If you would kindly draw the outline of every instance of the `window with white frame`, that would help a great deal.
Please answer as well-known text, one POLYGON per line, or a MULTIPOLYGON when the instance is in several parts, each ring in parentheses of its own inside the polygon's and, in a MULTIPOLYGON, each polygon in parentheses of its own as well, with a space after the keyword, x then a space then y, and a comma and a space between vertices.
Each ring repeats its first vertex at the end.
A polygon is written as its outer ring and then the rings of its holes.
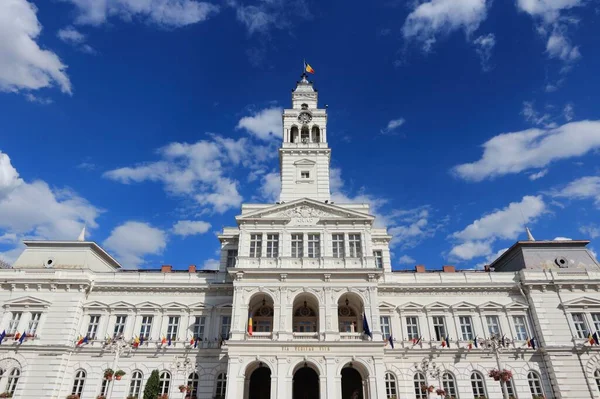
POLYGON ((105 396, 107 395, 110 382, 109 380, 105 379, 103 379, 101 385, 100 394, 101 396, 105 396))
POLYGON ((484 377, 481 373, 477 372, 473 372, 470 379, 471 381, 472 392, 474 398, 486 398, 487 396, 484 377))
POLYGON ((266 256, 269 258, 274 258, 278 257, 279 241, 279 234, 267 234, 266 237, 266 256))
POLYGON ((302 258, 303 256, 303 234, 301 233, 296 233, 291 235, 291 256, 294 258, 302 258))
POLYGON ((600 313, 593 313, 591 314, 594 325, 594 329, 596 332, 600 332, 600 313))
POLYGON ((585 315, 582 313, 572 313, 572 318, 578 337, 579 338, 584 339, 582 338, 587 338, 589 334, 588 331, 587 325, 585 321, 585 315))
POLYGON ((376 250, 372 252, 375 259, 375 264, 377 268, 383 268, 383 255, 381 250, 376 250))
POLYGON ((598 390, 600 390, 600 370, 598 369, 596 369, 594 373, 594 377, 598 390))
POLYGON ((194 372, 190 374, 189 375, 187 381, 187 385, 189 388, 186 398, 188 397, 191 398, 195 398, 197 397, 197 393, 199 382, 199 378, 198 373, 194 372))
POLYGON ((127 317, 128 316, 122 315, 117 315, 113 333, 113 337, 115 337, 122 336, 124 333, 127 317))
POLYGON ((391 317, 389 316, 380 316, 380 319, 381 329, 384 339, 390 338, 391 334, 391 317))
POLYGON ((542 396, 543 394, 540 377, 537 372, 531 371, 530 370, 527 377, 531 395, 534 396, 542 396))
POLYGON ((499 319, 499 317, 495 315, 490 315, 486 316, 486 321, 490 337, 500 337, 502 336, 500 324, 499 319))
POLYGON ((459 316, 459 321, 462 337, 463 340, 467 341, 472 340, 474 336, 473 333, 472 320, 471 316, 459 316))
POLYGON ((444 340, 447 335, 445 323, 445 317, 443 316, 434 316, 432 317, 434 332, 435 332, 436 340, 440 341, 444 340))
POLYGON ((140 394, 143 381, 143 375, 141 371, 137 370, 135 370, 132 374, 132 378, 130 384, 129 392, 129 396, 132 396, 137 398, 140 394))
POLYGON ((220 397, 225 397, 226 391, 227 380, 227 376, 226 373, 221 373, 217 376, 216 383, 215 396, 220 397))
POLYGON ((320 257, 320 234, 316 234, 312 233, 314 234, 307 234, 307 242, 308 246, 307 249, 308 253, 307 254, 309 258, 316 258, 320 257))
POLYGON ((397 398, 397 394, 396 379, 393 373, 387 372, 385 375, 386 397, 388 399, 395 399, 397 398))
POLYGON ((22 312, 12 312, 12 315, 10 320, 8 329, 7 334, 14 334, 16 333, 22 316, 22 312))
POLYGON ((83 370, 78 370, 75 375, 75 376, 71 393, 73 394, 71 395, 77 395, 81 396, 85 384, 86 376, 86 372, 83 370))
POLYGON ((407 336, 409 340, 416 339, 420 338, 419 337, 419 333, 418 318, 414 316, 408 316, 406 318, 407 336))
POLYGON ((414 390, 416 399, 426 399, 428 398, 428 394, 426 388, 425 390, 422 388, 427 386, 427 381, 424 374, 422 373, 416 373, 414 376, 413 380, 414 384, 414 390))
POLYGON ((28 322, 27 334, 32 335, 30 336, 35 336, 38 328, 41 317, 41 313, 37 312, 33 312, 35 313, 31 313, 31 317, 29 323, 28 322))
POLYGON ((152 326, 153 320, 153 316, 145 315, 147 316, 142 316, 142 320, 140 330, 140 337, 144 339, 148 339, 150 337, 152 326))
POLYGON ((505 382, 507 389, 507 390, 509 397, 516 397, 515 394, 514 383, 514 379, 510 379, 509 381, 505 382))
POLYGON ((7 392, 12 395, 11 396, 15 393, 19 379, 21 373, 19 369, 15 368, 10 373, 6 387, 6 392, 7 392))
POLYGON ((448 372, 444 372, 442 376, 442 386, 446 393, 446 396, 455 397, 453 398, 458 398, 458 397, 454 375, 448 372))
POLYGON ((87 330, 87 334, 86 334, 89 339, 96 339, 99 323, 100 319, 100 315, 90 315, 90 319, 87 330))
POLYGON ((528 336, 526 324, 526 318, 523 314, 518 316, 513 316, 513 321, 515 328, 515 339, 523 341, 528 339, 528 336))
POLYGON ((162 371, 159 377, 159 393, 162 395, 168 394, 171 380, 171 374, 167 371, 162 371))
POLYGON ((357 234, 350 234, 348 235, 349 247, 349 256, 352 257, 362 257, 361 236, 362 235, 355 233, 357 234))
POLYGON ((236 265, 236 260, 238 255, 238 251, 234 249, 229 249, 231 250, 227 250, 227 256, 226 267, 235 267, 236 265))
POLYGON ((308 179, 310 176, 310 172, 308 171, 301 171, 301 178, 306 179, 308 179))
POLYGON ((192 327, 193 335, 194 338, 201 341, 204 339, 205 323, 205 317, 203 316, 195 316, 194 323, 192 327))
POLYGON ((176 340, 179 326, 180 318, 179 316, 168 316, 168 321, 166 338, 172 340, 176 340))
POLYGON ((251 234, 250 239, 250 251, 249 256, 252 257, 257 258, 261 257, 262 249, 262 234, 258 233, 256 234, 251 234))
POLYGON ((332 254, 334 258, 344 258, 345 256, 345 243, 344 234, 342 233, 335 233, 337 234, 332 234, 332 254))
POLYGON ((224 339, 228 339, 231 326, 231 316, 229 315, 225 315, 221 316, 221 338, 224 339))

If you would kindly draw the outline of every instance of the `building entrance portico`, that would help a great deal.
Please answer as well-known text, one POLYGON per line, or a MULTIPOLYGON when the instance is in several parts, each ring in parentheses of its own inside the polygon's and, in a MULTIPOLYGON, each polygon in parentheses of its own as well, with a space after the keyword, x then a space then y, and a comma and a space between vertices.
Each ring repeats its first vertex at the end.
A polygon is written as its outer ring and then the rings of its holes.
POLYGON ((249 399, 270 399, 271 389, 271 370, 261 362, 257 366, 250 374, 247 381, 247 389, 244 398, 249 399))
POLYGON ((311 364, 305 362, 301 365, 300 365, 294 373, 293 380, 293 392, 292 399, 319 399, 320 395, 319 376, 317 371, 313 368, 311 364))
POLYGON ((366 391, 368 385, 366 380, 357 369, 353 367, 353 363, 350 363, 342 369, 341 388, 342 394, 341 399, 368 399, 368 395, 366 391))

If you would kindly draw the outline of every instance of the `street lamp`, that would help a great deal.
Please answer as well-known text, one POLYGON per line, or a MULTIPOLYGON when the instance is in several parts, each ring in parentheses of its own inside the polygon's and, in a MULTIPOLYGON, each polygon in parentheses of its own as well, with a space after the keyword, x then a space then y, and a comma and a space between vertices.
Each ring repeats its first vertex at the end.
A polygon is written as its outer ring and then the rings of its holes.
MULTIPOLYGON (((487 345, 491 350, 494 354, 497 362, 498 371, 501 371, 503 368, 500 358, 500 353, 502 349, 508 345, 510 341, 504 338, 500 338, 494 335, 486 341, 487 345)), ((508 381, 503 381, 501 378, 500 381, 504 399, 509 399, 507 384, 508 381)))
MULTIPOLYGON (((186 356, 182 358, 176 357, 173 361, 170 368, 179 374, 183 374, 184 382, 187 383, 187 377, 196 367, 195 363, 186 355, 186 356)), ((185 389, 183 392, 183 398, 185 399, 187 392, 185 389)), ((182 385, 187 385, 186 383, 182 385)))
MULTIPOLYGON (((116 372, 119 359, 122 353, 126 351, 128 354, 131 350, 130 344, 124 340, 122 335, 120 335, 109 342, 104 345, 104 349, 109 351, 114 354, 114 358, 112 366, 112 369, 116 372)), ((109 385, 109 392, 107 396, 108 399, 111 399, 113 390, 114 382, 109 385)))
POLYGON ((440 367, 434 361, 430 362, 428 358, 423 358, 422 362, 421 362, 420 366, 416 366, 424 373, 426 377, 429 376, 437 380, 439 385, 439 389, 443 389, 441 379, 442 371, 440 367))

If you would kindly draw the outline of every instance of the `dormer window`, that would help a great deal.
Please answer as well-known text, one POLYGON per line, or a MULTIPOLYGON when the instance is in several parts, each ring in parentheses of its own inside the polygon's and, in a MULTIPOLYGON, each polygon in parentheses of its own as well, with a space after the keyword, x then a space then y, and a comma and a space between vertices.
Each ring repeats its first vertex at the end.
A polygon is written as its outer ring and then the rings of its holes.
POLYGON ((308 109, 308 105, 305 103, 304 102, 301 106, 302 111, 303 110, 307 110, 308 109))

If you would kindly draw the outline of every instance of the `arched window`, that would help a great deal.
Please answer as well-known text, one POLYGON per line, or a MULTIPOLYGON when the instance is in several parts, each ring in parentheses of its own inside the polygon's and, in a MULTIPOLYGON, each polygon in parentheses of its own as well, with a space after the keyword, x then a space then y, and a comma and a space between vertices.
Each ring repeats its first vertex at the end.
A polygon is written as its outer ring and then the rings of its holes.
POLYGON ((596 382, 598 388, 600 391, 600 371, 598 368, 594 373, 594 378, 596 382))
POLYGON ((317 314, 313 308, 306 299, 301 304, 296 304, 297 300, 294 305, 296 308, 293 317, 293 332, 298 333, 316 333, 318 328, 318 318, 317 314))
POLYGON ((190 389, 190 391, 186 394, 186 398, 196 398, 197 396, 197 392, 198 388, 199 380, 198 374, 194 372, 195 373, 191 373, 188 377, 187 385, 190 389))
POLYGON ((427 382, 424 374, 422 373, 416 373, 414 376, 414 390, 416 399, 427 399, 428 395, 427 390, 427 382))
POLYGON ((317 143, 321 142, 320 141, 320 130, 318 126, 313 126, 312 129, 312 142, 317 143))
POLYGON ((20 375, 20 370, 16 368, 14 368, 11 372, 8 380, 7 387, 6 391, 10 393, 12 396, 15 393, 20 375))
POLYGON ((168 394, 170 385, 171 377, 170 373, 167 371, 162 371, 159 377, 159 387, 160 393, 161 395, 168 394))
POLYGON ((129 396, 139 397, 139 393, 140 394, 143 381, 143 375, 141 371, 137 370, 135 370, 132 374, 132 378, 131 380, 129 392, 129 396))
POLYGON ((387 372, 385 375, 386 394, 386 398, 389 399, 393 399, 397 398, 397 394, 396 381, 395 377, 391 372, 387 372))
POLYGON ((530 371, 527 377, 530 390, 530 393, 534 396, 542 396, 543 394, 540 377, 538 373, 533 371, 530 371))
POLYGON ((351 307, 347 305, 342 305, 338 307, 339 332, 359 332, 358 320, 358 316, 355 310, 351 307))
POLYGON ((299 141, 298 132, 298 127, 296 126, 292 126, 290 133, 290 142, 293 143, 297 142, 299 141))
POLYGON ((472 390, 474 398, 485 397, 487 397, 484 378, 482 374, 478 372, 473 372, 471 375, 471 382, 472 390))
POLYGON ((216 388, 215 395, 217 399, 220 399, 225 398, 226 391, 227 377, 226 373, 221 373, 217 376, 216 383, 216 388))
POLYGON ((458 394, 457 392, 455 379, 453 375, 449 372, 444 372, 442 376, 442 384, 447 396, 453 397, 454 398, 458 398, 458 394))
POLYGON ((267 304, 265 299, 263 299, 263 304, 257 309, 253 312, 253 316, 252 320, 253 322, 253 330, 256 332, 272 332, 273 317, 274 313, 273 308, 270 304, 267 304))
POLYGON ((110 381, 106 379, 103 379, 102 382, 100 391, 100 395, 105 396, 108 394, 108 388, 110 384, 110 381))
POLYGON ((72 389, 72 394, 81 396, 84 387, 86 376, 86 372, 83 370, 78 370, 75 375, 75 377, 72 389))
POLYGON ((514 378, 513 378, 506 382, 507 391, 509 396, 512 397, 516 397, 515 395, 514 382, 514 378))
POLYGON ((308 143, 309 141, 309 129, 307 126, 303 126, 301 130, 301 142, 304 143, 308 143))

